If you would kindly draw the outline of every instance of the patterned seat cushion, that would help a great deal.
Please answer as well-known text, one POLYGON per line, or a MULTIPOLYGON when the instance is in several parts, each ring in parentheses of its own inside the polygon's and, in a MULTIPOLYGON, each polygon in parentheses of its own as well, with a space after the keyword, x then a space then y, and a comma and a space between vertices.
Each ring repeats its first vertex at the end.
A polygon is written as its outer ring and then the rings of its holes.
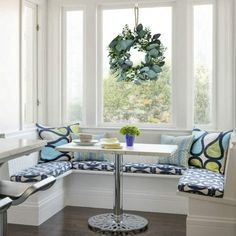
POLYGON ((105 161, 83 161, 77 162, 79 161, 75 161, 72 163, 73 169, 86 170, 104 171, 113 171, 114 169, 114 163, 105 161))
POLYGON ((178 190, 184 192, 192 193, 197 194, 214 197, 223 197, 224 189, 224 177, 222 174, 204 169, 188 169, 182 177, 180 178, 178 186, 178 190))
MULTIPOLYGON (((161 174, 178 175, 182 175, 186 169, 187 168, 172 165, 160 164, 155 164, 135 163, 125 163, 123 166, 123 172, 132 173, 138 173, 157 174, 161 174)), ((114 164, 113 162, 103 161, 83 161, 79 162, 73 162, 73 169, 87 170, 108 171, 113 171, 114 169, 114 164)))
POLYGON ((140 173, 155 174, 159 174, 176 175, 182 175, 186 169, 185 167, 181 167, 173 165, 165 164, 158 164, 140 163, 126 163, 123 168, 124 173, 125 172, 132 173, 140 173))
POLYGON ((55 162, 50 162, 38 164, 32 167, 28 168, 13 175, 10 178, 11 181, 20 182, 35 182, 40 181, 50 176, 52 176, 56 177, 64 173, 72 168, 72 166, 71 162, 67 161, 53 161, 55 162))

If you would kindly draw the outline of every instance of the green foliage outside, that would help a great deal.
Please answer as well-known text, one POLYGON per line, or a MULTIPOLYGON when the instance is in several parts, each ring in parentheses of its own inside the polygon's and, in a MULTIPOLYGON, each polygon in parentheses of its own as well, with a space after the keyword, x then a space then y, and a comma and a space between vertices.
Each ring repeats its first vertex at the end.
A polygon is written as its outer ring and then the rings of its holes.
POLYGON ((165 65, 162 72, 160 73, 157 81, 146 81, 141 84, 143 85, 136 85, 132 83, 122 81, 118 82, 111 75, 104 79, 104 115, 103 117, 105 122, 123 123, 128 121, 132 122, 143 123, 169 123, 171 119, 171 73, 170 66, 165 65))
POLYGON ((194 111, 194 123, 197 124, 209 124, 211 120, 210 92, 209 75, 208 71, 207 70, 204 66, 199 65, 196 69, 195 76, 195 91, 194 106, 195 104, 194 111))
MULTIPOLYGON (((129 82, 118 82, 110 75, 104 79, 104 115, 103 113, 104 122, 121 123, 129 122, 140 123, 171 123, 171 100, 172 96, 171 81, 171 71, 170 66, 166 64, 161 72, 157 81, 148 81, 139 86, 129 82)), ((205 67, 199 65, 196 70, 195 77, 194 118, 195 124, 208 124, 210 121, 210 102, 209 76, 205 67)))
MULTIPOLYGON (((123 123, 129 122, 138 123, 171 123, 171 117, 171 72, 170 67, 166 64, 161 72, 157 81, 147 81, 140 85, 136 85, 131 82, 117 82, 116 79, 111 76, 107 76, 104 80, 104 104, 103 102, 104 110, 104 115, 103 113, 104 122, 123 123)), ((210 92, 211 90, 209 82, 209 74, 207 70, 204 66, 197 66, 195 75, 194 116, 194 124, 209 124, 211 121, 211 115, 210 92)), ((81 101, 78 99, 71 102, 68 106, 68 122, 82 121, 82 108, 81 101)))
POLYGON ((82 120, 82 108, 81 101, 79 99, 75 99, 75 101, 74 99, 72 103, 71 101, 69 105, 68 103, 68 110, 67 112, 68 116, 67 118, 68 122, 77 122, 82 120))

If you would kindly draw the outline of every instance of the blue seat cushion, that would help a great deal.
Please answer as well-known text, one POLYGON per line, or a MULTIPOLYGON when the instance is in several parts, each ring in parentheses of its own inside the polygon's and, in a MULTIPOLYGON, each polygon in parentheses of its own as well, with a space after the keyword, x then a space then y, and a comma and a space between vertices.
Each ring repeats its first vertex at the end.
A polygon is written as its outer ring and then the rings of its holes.
POLYGON ((223 197, 224 191, 224 177, 222 174, 204 169, 188 169, 180 179, 178 185, 178 190, 184 192, 203 195, 207 196, 216 197, 223 197))
MULTIPOLYGON (((172 165, 162 164, 156 164, 136 163, 125 163, 123 166, 123 172, 132 173, 137 173, 158 174, 163 174, 178 175, 182 175, 186 169, 187 168, 172 165)), ((108 171, 113 171, 114 169, 114 164, 113 162, 103 161, 82 161, 78 162, 73 162, 73 169, 87 170, 108 171)))
POLYGON ((56 161, 52 162, 49 162, 38 164, 34 166, 21 171, 15 174, 10 177, 10 180, 16 182, 35 182, 40 181, 50 176, 52 176, 56 177, 63 174, 64 173, 72 168, 72 166, 71 162, 67 161, 56 161))
POLYGON ((166 164, 158 164, 140 163, 126 163, 123 168, 124 173, 125 172, 132 173, 140 173, 155 174, 159 174, 176 175, 182 175, 185 171, 186 169, 187 168, 174 165, 166 164))
POLYGON ((86 170, 105 171, 113 171, 114 169, 114 163, 106 161, 75 161, 73 162, 72 163, 73 169, 86 170))

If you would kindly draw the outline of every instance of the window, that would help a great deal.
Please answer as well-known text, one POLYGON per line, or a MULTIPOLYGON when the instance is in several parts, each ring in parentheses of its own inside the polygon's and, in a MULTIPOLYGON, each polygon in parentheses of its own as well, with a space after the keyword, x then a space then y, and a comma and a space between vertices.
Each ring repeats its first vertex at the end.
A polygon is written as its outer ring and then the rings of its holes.
MULTIPOLYGON (((161 124, 168 124, 172 122, 172 89, 171 82, 172 78, 171 73, 172 43, 172 7, 167 6, 163 7, 141 8, 140 11, 139 18, 144 27, 150 27, 152 34, 161 33, 161 39, 166 49, 165 55, 166 59, 166 63, 157 81, 147 82, 140 86, 132 83, 120 82, 116 82, 116 80, 109 72, 109 61, 107 48, 112 39, 118 35, 127 23, 132 30, 134 27, 134 14, 132 8, 124 9, 102 9, 102 67, 103 89, 103 117, 102 119, 104 123, 123 123, 127 122, 161 124), (116 21, 112 19, 120 19, 116 21)), ((144 60, 145 53, 131 49, 131 59, 134 63, 138 63, 142 60, 144 60)))
POLYGON ((198 5, 194 6, 194 21, 193 25, 194 33, 194 48, 193 46, 194 54, 194 84, 195 82, 194 91, 194 123, 199 125, 208 125, 212 123, 213 95, 213 48, 214 44, 213 37, 213 7, 212 3, 207 5, 198 5))
MULTIPOLYGON (((132 83, 118 82, 111 75, 109 69, 108 45, 122 30, 127 23, 132 30, 134 26, 134 3, 127 1, 116 1, 96 0, 92 3, 80 0, 71 0, 69 4, 65 1, 59 4, 63 10, 62 19, 62 41, 54 36, 59 33, 60 27, 52 27, 60 22, 57 17, 60 15, 59 9, 51 12, 55 3, 50 3, 49 13, 52 26, 49 32, 49 48, 53 48, 49 53, 50 57, 56 61, 48 71, 58 80, 50 83, 50 89, 55 90, 50 97, 52 101, 58 99, 55 111, 59 110, 59 122, 69 122, 80 121, 83 126, 90 127, 110 127, 121 126, 127 123, 132 123, 144 128, 157 128, 161 127, 180 130, 192 129, 194 125, 211 130, 232 128, 234 108, 233 89, 234 85, 233 74, 233 11, 232 13, 233 0, 201 0, 185 1, 179 0, 171 1, 167 0, 139 1, 139 23, 151 29, 152 34, 160 33, 162 42, 166 49, 165 55, 166 63, 157 81, 147 82, 139 86, 132 83), (58 58, 58 45, 62 45, 62 58, 58 58), (58 78, 58 71, 61 71, 62 85, 58 78), (224 118, 222 114, 228 114, 224 118), (52 84, 56 84, 55 89, 52 84)), ((143 53, 131 50, 131 60, 138 64, 144 57, 143 53)))
POLYGON ((64 79, 63 77, 64 85, 63 83, 64 91, 63 103, 64 105, 64 120, 67 122, 74 122, 81 121, 83 113, 82 111, 83 97, 83 34, 83 10, 67 10, 67 8, 64 12, 64 40, 63 44, 64 48, 63 52, 64 60, 63 70, 64 79))
POLYGON ((37 120, 37 27, 36 29, 37 23, 37 5, 23 0, 22 11, 22 57, 21 61, 22 73, 22 106, 23 112, 22 116, 24 126, 27 126, 36 122, 37 120))

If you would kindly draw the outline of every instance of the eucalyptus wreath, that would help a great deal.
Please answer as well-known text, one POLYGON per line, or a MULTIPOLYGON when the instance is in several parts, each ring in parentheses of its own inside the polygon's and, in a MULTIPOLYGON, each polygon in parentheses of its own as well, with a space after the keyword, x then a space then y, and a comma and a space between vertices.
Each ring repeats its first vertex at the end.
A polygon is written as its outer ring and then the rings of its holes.
POLYGON ((153 37, 149 28, 144 28, 142 24, 140 24, 132 31, 126 24, 123 29, 122 33, 113 39, 109 45, 109 58, 110 70, 113 75, 117 78, 117 81, 131 81, 136 84, 140 84, 144 81, 153 80, 158 80, 158 75, 162 70, 162 68, 165 63, 164 58, 165 60, 164 54, 165 48, 159 39, 162 34, 154 34, 153 37), (145 52, 145 59, 138 64, 139 65, 134 65, 133 61, 131 61, 131 56, 130 49, 132 48, 136 49, 141 52, 145 52))

